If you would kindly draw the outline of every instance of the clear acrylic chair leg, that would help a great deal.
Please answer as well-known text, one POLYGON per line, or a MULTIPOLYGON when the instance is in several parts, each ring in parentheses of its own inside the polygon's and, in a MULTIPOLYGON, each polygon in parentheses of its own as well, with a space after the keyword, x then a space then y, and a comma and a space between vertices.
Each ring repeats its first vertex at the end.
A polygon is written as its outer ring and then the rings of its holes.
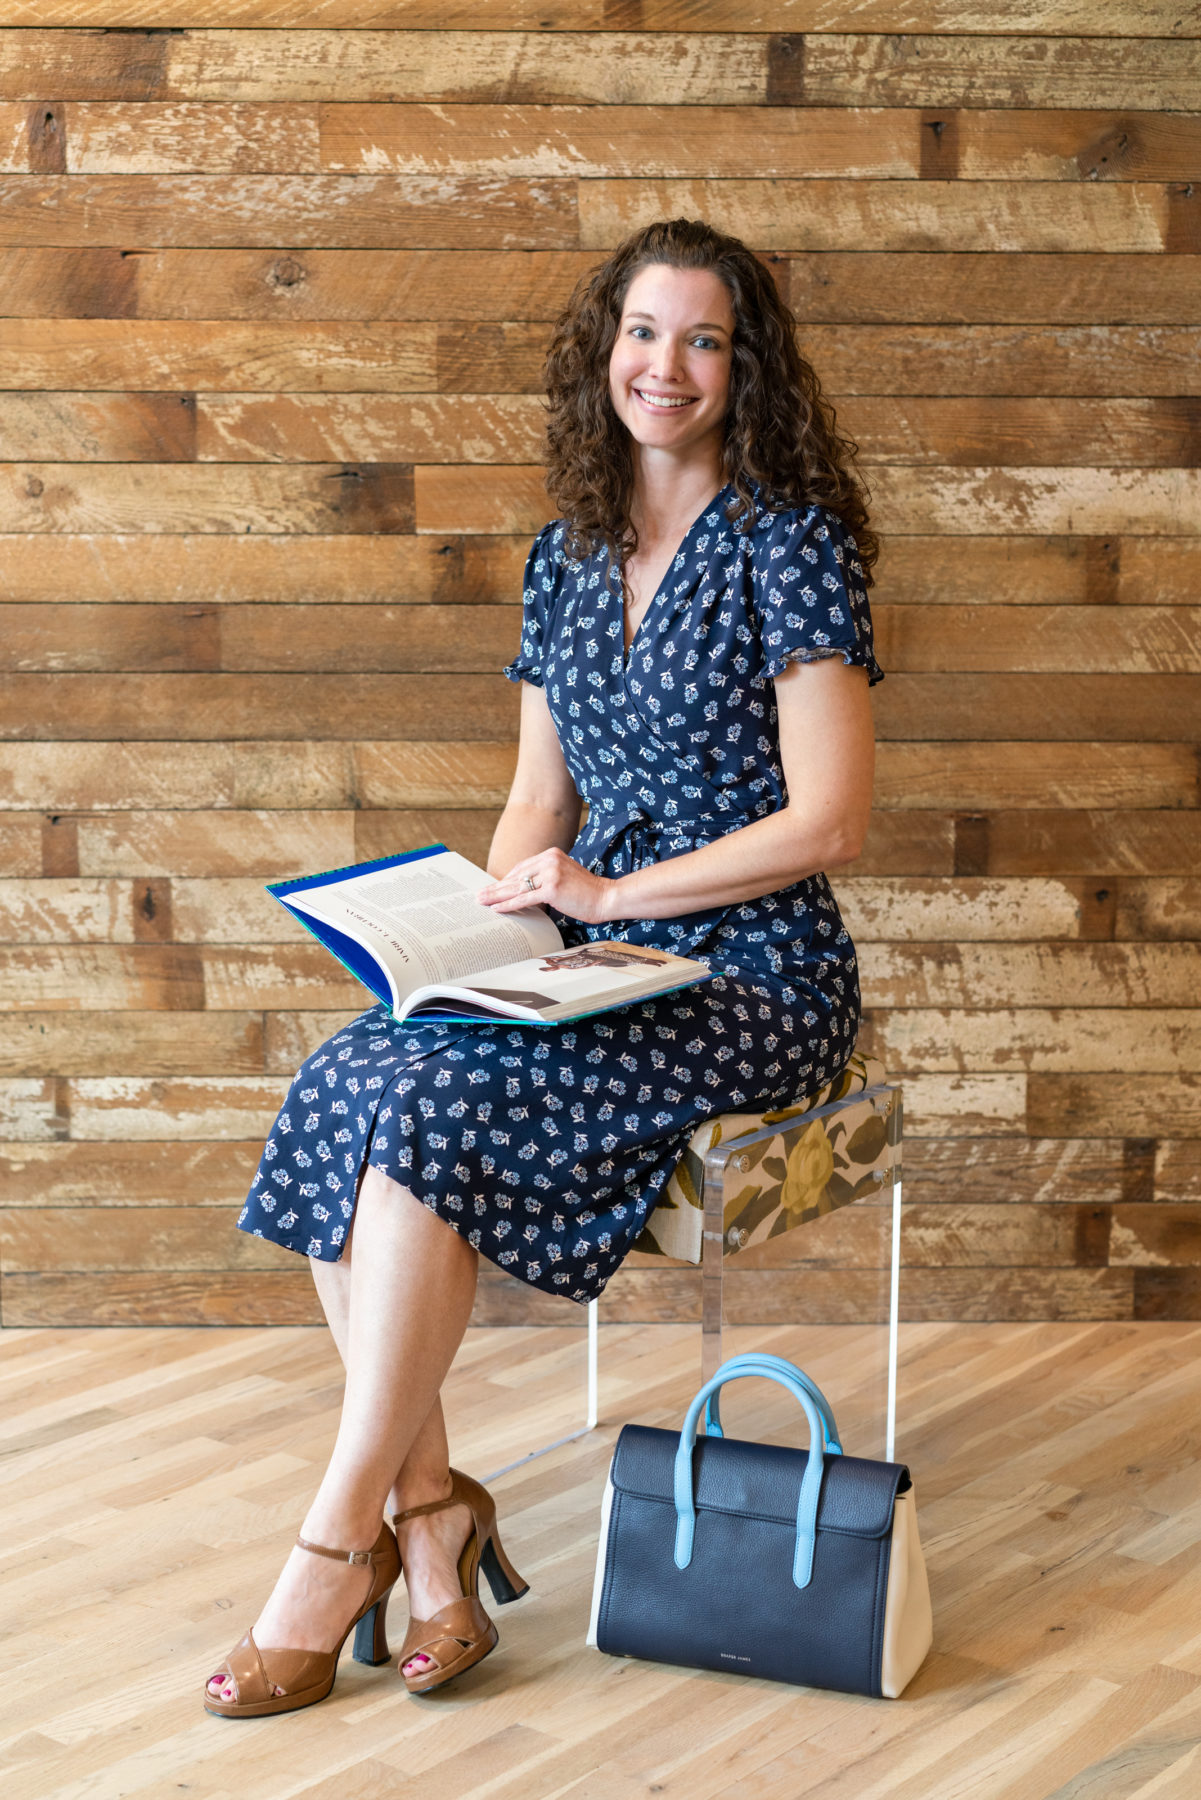
POLYGON ((599 1415, 599 1326, 598 1301, 594 1299, 588 1304, 587 1325, 585 1397, 585 1421, 580 1427, 490 1472, 484 1479, 485 1485, 498 1478, 586 1435, 597 1427, 599 1415))

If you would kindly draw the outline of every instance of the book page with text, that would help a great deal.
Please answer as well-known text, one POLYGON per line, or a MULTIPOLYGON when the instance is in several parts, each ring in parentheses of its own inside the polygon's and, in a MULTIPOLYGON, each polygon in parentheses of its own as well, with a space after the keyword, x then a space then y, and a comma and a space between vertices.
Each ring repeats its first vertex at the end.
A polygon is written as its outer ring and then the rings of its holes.
POLYGON ((368 949, 379 960, 394 990, 394 1007, 420 986, 455 981, 495 966, 562 949, 562 937, 550 918, 536 905, 516 914, 497 914, 479 904, 476 895, 491 879, 486 872, 451 850, 435 855, 286 895, 285 904, 333 926, 368 949))

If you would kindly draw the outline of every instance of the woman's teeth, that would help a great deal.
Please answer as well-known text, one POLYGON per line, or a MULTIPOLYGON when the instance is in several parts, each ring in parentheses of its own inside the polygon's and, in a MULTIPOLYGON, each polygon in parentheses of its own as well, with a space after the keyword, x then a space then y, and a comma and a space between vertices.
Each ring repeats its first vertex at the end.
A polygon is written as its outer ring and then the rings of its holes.
POLYGON ((660 409, 674 409, 686 406, 694 403, 692 397, 682 397, 674 398, 656 395, 635 389, 637 396, 646 403, 660 409))

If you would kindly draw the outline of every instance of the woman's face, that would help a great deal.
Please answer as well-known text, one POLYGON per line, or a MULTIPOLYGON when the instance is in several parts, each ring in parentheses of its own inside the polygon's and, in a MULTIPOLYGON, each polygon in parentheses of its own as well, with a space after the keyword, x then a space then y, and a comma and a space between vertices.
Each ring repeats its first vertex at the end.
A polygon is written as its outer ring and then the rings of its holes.
POLYGON ((730 293, 716 273, 652 264, 640 270, 629 285, 609 365, 610 394, 616 413, 639 445, 675 454, 721 446, 728 403, 734 316, 730 293))

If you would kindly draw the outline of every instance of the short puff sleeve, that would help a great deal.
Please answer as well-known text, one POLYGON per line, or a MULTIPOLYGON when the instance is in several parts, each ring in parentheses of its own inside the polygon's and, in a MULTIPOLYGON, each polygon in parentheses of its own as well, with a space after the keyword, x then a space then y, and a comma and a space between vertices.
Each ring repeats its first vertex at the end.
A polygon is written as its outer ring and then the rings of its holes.
POLYGON ((762 657, 759 681, 775 677, 792 661, 808 663, 841 655, 843 662, 867 667, 870 687, 885 677, 875 657, 870 607, 855 539, 835 512, 817 505, 806 510, 795 509, 761 517, 753 553, 754 597, 762 657))
POLYGON ((544 644, 548 612, 557 586, 561 565, 561 543, 562 521, 551 521, 535 538, 526 562, 523 580, 523 611, 519 652, 503 670, 505 677, 515 682, 525 681, 539 687, 544 686, 543 665, 544 644))

